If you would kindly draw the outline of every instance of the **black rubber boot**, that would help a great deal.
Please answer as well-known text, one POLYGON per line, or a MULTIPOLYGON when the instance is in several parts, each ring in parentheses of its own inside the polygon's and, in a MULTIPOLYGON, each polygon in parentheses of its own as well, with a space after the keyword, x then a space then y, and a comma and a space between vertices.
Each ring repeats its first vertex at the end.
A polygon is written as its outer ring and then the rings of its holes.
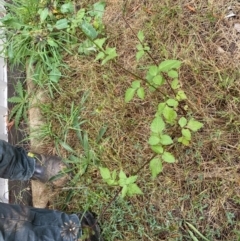
POLYGON ((48 182, 51 178, 55 177, 60 174, 62 170, 66 167, 61 158, 56 156, 48 156, 41 154, 30 153, 29 156, 33 157, 35 160, 35 168, 34 173, 31 179, 33 180, 37 180, 44 183, 48 182))
POLYGON ((82 231, 82 235, 81 240, 86 241, 103 241, 103 239, 101 237, 100 228, 94 216, 91 212, 88 211, 84 213, 79 213, 77 214, 80 220, 81 224, 82 231))

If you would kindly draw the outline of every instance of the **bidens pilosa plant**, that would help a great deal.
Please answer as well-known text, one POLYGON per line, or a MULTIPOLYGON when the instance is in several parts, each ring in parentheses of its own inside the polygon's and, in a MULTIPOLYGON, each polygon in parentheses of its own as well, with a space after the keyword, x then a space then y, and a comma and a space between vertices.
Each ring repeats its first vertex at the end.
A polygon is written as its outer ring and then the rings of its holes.
MULTIPOLYGON (((181 114, 186 114, 187 112, 184 108, 180 106, 181 102, 185 101, 187 97, 179 82, 179 76, 178 71, 181 65, 181 61, 177 60, 164 60, 159 64, 155 63, 155 64, 147 67, 147 71, 145 79, 134 80, 130 88, 127 89, 125 95, 125 101, 128 102, 132 100, 135 94, 135 92, 140 99, 145 99, 145 91, 141 84, 144 81, 151 91, 160 91, 164 100, 159 103, 156 111, 155 116, 150 125, 150 136, 148 142, 152 150, 156 155, 150 162, 150 167, 152 175, 155 178, 162 170, 162 162, 174 163, 176 159, 174 155, 169 150, 168 146, 172 145, 176 141, 187 146, 190 144, 192 133, 197 131, 204 125, 191 117, 183 116, 179 116, 179 110, 183 110, 181 114), (177 138, 172 138, 167 132, 178 124, 181 135, 177 138), (167 84, 170 93, 162 93, 164 92, 158 89, 167 84)), ((144 35, 142 31, 140 31, 137 36, 140 43, 137 46, 136 60, 139 61, 146 52, 153 60, 149 52, 149 48, 144 41, 144 35)))

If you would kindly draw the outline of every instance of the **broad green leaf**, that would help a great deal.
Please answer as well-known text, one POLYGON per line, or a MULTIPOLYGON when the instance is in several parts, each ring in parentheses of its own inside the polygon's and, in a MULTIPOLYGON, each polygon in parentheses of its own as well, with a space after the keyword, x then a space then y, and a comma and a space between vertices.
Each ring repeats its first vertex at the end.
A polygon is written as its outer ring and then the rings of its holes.
POLYGON ((121 170, 120 169, 119 175, 119 179, 127 179, 127 177, 125 173, 121 170))
POLYGON ((159 71, 162 71, 167 72, 172 69, 178 69, 180 67, 181 63, 181 61, 175 60, 166 60, 162 62, 161 62, 158 68, 159 71))
POLYGON ((112 179, 105 179, 105 180, 109 186, 113 186, 118 185, 118 182, 112 179))
POLYGON ((175 158, 172 154, 168 152, 164 152, 162 156, 162 158, 165 162, 170 163, 174 163, 175 162, 175 158))
POLYGON ((127 103, 132 100, 133 97, 135 93, 136 89, 130 88, 128 88, 125 93, 125 102, 127 103))
POLYGON ((99 52, 95 59, 95 61, 100 60, 98 59, 103 59, 105 56, 104 52, 99 52))
POLYGON ((101 50, 102 48, 102 47, 106 40, 106 38, 100 38, 102 39, 98 39, 94 40, 94 42, 101 50))
POLYGON ((141 87, 137 90, 137 94, 140 99, 144 99, 145 95, 145 92, 143 87, 141 87))
POLYGON ((137 36, 142 43, 144 39, 144 35, 143 31, 139 31, 137 35, 137 36))
POLYGON ((168 76, 172 78, 178 78, 178 72, 174 70, 170 70, 168 73, 168 76))
POLYGON ((127 185, 135 183, 138 177, 136 174, 135 176, 131 176, 127 178, 126 183, 127 185))
POLYGON ((158 106, 158 114, 162 114, 166 106, 166 103, 160 103, 158 106))
POLYGON ((172 124, 174 124, 175 119, 177 118, 177 114, 175 110, 167 106, 166 106, 163 111, 163 115, 165 118, 167 122, 167 123, 172 124))
POLYGON ((155 76, 152 80, 154 83, 155 84, 159 86, 160 86, 164 83, 164 79, 163 79, 162 75, 159 74, 155 76))
POLYGON ((98 35, 98 33, 90 23, 86 21, 83 21, 81 25, 80 26, 82 30, 90 39, 94 40, 98 35))
POLYGON ((158 69, 156 65, 151 66, 149 67, 149 71, 148 71, 151 76, 156 76, 158 73, 158 69))
POLYGON ((140 43, 136 45, 137 50, 142 51, 142 49, 144 53, 144 50, 142 44, 141 45, 140 43))
POLYGON ((151 124, 150 128, 152 132, 157 133, 161 133, 165 128, 165 124, 162 118, 158 116, 154 118, 151 124))
POLYGON ((106 5, 105 1, 98 1, 100 2, 96 2, 93 6, 93 11, 91 13, 95 16, 101 19, 103 17, 105 6, 106 5))
POLYGON ((181 128, 183 128, 187 123, 187 119, 185 117, 181 117, 178 122, 181 128))
POLYGON ((139 61, 141 59, 145 52, 143 51, 145 50, 139 50, 136 54, 136 60, 139 61))
POLYGON ((178 138, 178 142, 182 143, 183 145, 188 146, 190 142, 189 143, 189 139, 188 141, 183 135, 182 137, 178 138))
POLYGON ((178 79, 174 79, 171 83, 171 88, 175 90, 176 89, 180 88, 179 82, 178 79))
POLYGON ((139 187, 138 188, 137 184, 133 183, 134 184, 129 184, 127 190, 127 195, 131 197, 132 196, 138 194, 142 195, 143 193, 139 187))
POLYGON ((156 178, 159 173, 162 172, 162 163, 160 159, 161 158, 153 158, 150 162, 150 167, 151 173, 153 178, 156 178))
POLYGON ((181 130, 183 137, 184 135, 185 139, 190 141, 191 139, 191 133, 189 129, 182 129, 182 132, 181 130))
POLYGON ((193 131, 195 132, 199 130, 199 129, 203 127, 203 124, 197 121, 192 118, 193 119, 190 119, 187 125, 187 129, 188 128, 193 131))
POLYGON ((42 24, 46 19, 48 16, 49 12, 48 8, 44 8, 40 13, 40 20, 42 24))
POLYGON ((167 105, 175 108, 178 106, 178 103, 179 105, 178 101, 177 101, 174 99, 168 99, 166 103, 169 104, 167 105))
POLYGON ((176 96, 176 99, 179 101, 186 100, 187 98, 187 97, 184 91, 183 90, 179 90, 176 96))
POLYGON ((61 77, 61 73, 58 68, 54 68, 49 74, 49 78, 52 82, 57 83, 58 83, 58 82, 61 77))
POLYGON ((160 142, 160 138, 156 136, 150 136, 148 143, 153 146, 158 144, 160 142))
POLYGON ((138 80, 134 81, 133 81, 131 85, 133 89, 138 89, 140 87, 140 83, 142 83, 138 80))
POLYGON ((161 135, 160 139, 160 143, 163 145, 169 145, 173 143, 173 142, 172 138, 168 135, 161 135))
POLYGON ((66 13, 73 13, 74 11, 74 6, 72 2, 70 2, 63 4, 61 7, 61 13, 65 14, 66 13))
POLYGON ((103 167, 99 167, 100 171, 100 173, 102 177, 104 180, 111 179, 111 174, 108 168, 103 167))
POLYGON ((116 48, 107 48, 105 52, 107 55, 103 60, 101 64, 103 65, 110 60, 115 58, 116 56, 117 58, 116 48))
POLYGON ((56 22, 55 27, 59 30, 68 28, 69 24, 68 26, 69 21, 65 18, 63 19, 61 19, 56 22))
POLYGON ((153 151, 158 154, 162 154, 163 152, 163 147, 159 145, 152 145, 150 146, 153 151))
POLYGON ((48 37, 47 39, 47 43, 51 46, 54 47, 58 47, 58 45, 52 38, 48 37))
POLYGON ((128 190, 128 186, 126 185, 124 185, 121 192, 121 196, 123 199, 126 195, 128 190))

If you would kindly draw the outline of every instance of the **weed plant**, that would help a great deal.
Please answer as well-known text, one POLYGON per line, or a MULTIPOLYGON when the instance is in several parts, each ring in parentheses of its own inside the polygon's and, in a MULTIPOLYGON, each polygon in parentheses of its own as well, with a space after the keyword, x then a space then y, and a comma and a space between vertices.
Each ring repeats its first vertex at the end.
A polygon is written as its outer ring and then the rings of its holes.
MULTIPOLYGON (((234 21, 222 18, 231 3, 206 1, 187 3, 180 1, 110 1, 106 2, 106 13, 102 15, 107 35, 94 39, 94 33, 103 31, 103 26, 98 30, 91 11, 86 10, 86 21, 71 34, 67 31, 66 22, 71 26, 70 16, 60 10, 60 19, 52 19, 48 12, 57 15, 51 9, 43 5, 37 15, 53 26, 61 19, 64 29, 56 29, 56 36, 61 33, 74 41, 74 36, 84 36, 84 40, 72 46, 52 36, 53 32, 48 33, 59 47, 63 42, 66 49, 59 48, 61 66, 68 65, 68 70, 55 66, 62 73, 57 82, 58 92, 53 89, 51 98, 39 105, 47 123, 39 131, 50 152, 59 152, 69 164, 73 177, 67 185, 57 192, 55 199, 51 203, 52 207, 71 212, 76 212, 80 209, 90 209, 99 214, 98 220, 101 224, 103 235, 106 240, 185 240, 239 240, 239 234, 239 158, 239 54, 229 52, 229 39, 237 45, 236 35, 226 30, 234 27, 234 21), (165 63, 171 63, 171 69, 161 69, 165 63), (132 189, 142 195, 131 195, 132 189), (78 54, 71 55, 76 46, 78 54)), ((93 1, 83 1, 79 11, 88 4, 97 4, 93 1)), ((239 6, 231 2, 232 6, 238 10, 239 6)), ((62 4, 65 10, 71 5, 62 4)), ((56 50, 58 46, 50 46, 56 50)))

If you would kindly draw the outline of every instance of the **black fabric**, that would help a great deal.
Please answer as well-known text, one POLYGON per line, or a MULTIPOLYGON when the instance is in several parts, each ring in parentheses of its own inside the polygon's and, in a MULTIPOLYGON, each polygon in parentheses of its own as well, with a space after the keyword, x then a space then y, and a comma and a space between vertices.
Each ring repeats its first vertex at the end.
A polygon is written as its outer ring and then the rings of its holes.
POLYGON ((30 207, 0 203, 0 241, 72 241, 77 240, 77 236, 79 232, 79 226, 80 224, 78 216, 74 214, 68 215, 65 213, 57 211, 45 209, 41 209, 30 207))
POLYGON ((27 154, 23 148, 19 147, 15 147, 3 140, 0 140, 0 177, 3 178, 11 180, 29 180, 32 176, 34 172, 35 164, 35 160, 32 158, 27 156, 27 154))

